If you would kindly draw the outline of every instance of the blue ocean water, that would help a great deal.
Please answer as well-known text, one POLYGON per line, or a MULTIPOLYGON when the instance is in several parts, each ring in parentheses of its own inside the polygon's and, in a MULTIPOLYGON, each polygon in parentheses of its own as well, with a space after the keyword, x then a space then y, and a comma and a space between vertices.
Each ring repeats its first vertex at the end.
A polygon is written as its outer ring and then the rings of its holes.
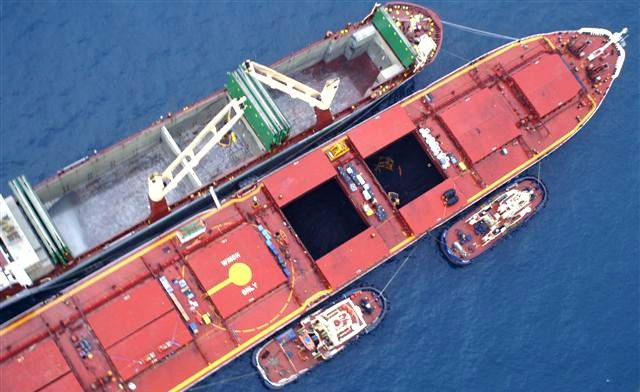
MULTIPOLYGON (((585 0, 561 2, 539 1, 476 2, 436 1, 427 3, 447 21, 513 36, 589 26, 617 29, 629 26, 627 59, 622 73, 598 113, 578 135, 542 163, 539 171, 551 194, 546 207, 531 222, 468 269, 452 269, 442 259, 430 237, 416 244, 410 258, 386 291, 393 308, 380 328, 287 389, 291 391, 315 390, 344 391, 638 391, 640 387, 640 200, 638 64, 640 21, 637 1, 610 2, 585 0)), ((248 57, 266 64, 368 13, 370 2, 167 2, 0 2, 0 192, 8 193, 7 180, 23 173, 35 184, 58 169, 145 126, 166 112, 174 111, 213 92, 223 84, 226 72, 248 57)), ((443 50, 434 64, 415 79, 415 88, 421 88, 466 62, 505 42, 447 28, 443 50)), ((200 391, 263 391, 247 354, 192 389, 200 391)), ((367 276, 364 280, 382 287, 397 269, 410 250, 367 276)))

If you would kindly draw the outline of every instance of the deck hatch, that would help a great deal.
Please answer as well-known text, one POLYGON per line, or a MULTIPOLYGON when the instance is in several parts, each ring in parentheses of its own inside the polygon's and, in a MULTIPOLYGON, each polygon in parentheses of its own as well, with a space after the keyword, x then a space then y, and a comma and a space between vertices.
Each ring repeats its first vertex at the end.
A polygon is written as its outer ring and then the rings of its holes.
POLYGON ((69 367, 62 354, 51 337, 47 339, 31 346, 19 354, 5 361, 0 364, 0 372, 3 376, 2 384, 0 389, 10 391, 34 391, 44 387, 70 371, 69 367))
POLYGON ((369 157, 365 161, 369 168, 380 183, 386 192, 396 192, 399 196, 400 208, 426 192, 441 183, 444 179, 425 151, 420 145, 415 135, 410 133, 397 140, 369 157))
POLYGON ((328 253, 366 229, 367 226, 335 179, 330 179, 282 208, 284 214, 304 245, 312 256, 316 260, 328 253))
POLYGON ((486 88, 481 90, 438 113, 454 137, 472 162, 476 163, 505 144, 519 136, 520 131, 516 124, 518 119, 498 90, 486 88))
POLYGON ((512 75, 515 82, 531 104, 539 117, 544 116, 572 98, 581 90, 581 85, 558 54, 542 56, 540 59, 512 75), (542 79, 540 75, 546 75, 542 79))
POLYGON ((193 339, 191 335, 176 312, 169 312, 154 321, 150 324, 125 338, 108 349, 107 352, 123 379, 130 379, 153 364, 154 360, 161 360, 165 357, 172 354, 193 339))
POLYGON ((392 49, 394 53, 402 63, 405 68, 409 68, 414 63, 416 56, 415 51, 404 35, 383 7, 379 7, 376 11, 372 20, 373 24, 392 49))
POLYGON ((149 324, 159 317, 172 309, 171 303, 156 280, 149 279, 129 290, 125 294, 117 296, 95 310, 87 314, 87 318, 94 332, 104 347, 108 349, 116 343, 149 324), (112 322, 115 314, 118 318, 118 323, 112 322))
POLYGON ((267 247, 264 238, 254 226, 244 224, 210 245, 199 250, 189 257, 188 263, 191 268, 223 318, 227 318, 268 292, 285 282, 287 278, 274 257, 267 247))

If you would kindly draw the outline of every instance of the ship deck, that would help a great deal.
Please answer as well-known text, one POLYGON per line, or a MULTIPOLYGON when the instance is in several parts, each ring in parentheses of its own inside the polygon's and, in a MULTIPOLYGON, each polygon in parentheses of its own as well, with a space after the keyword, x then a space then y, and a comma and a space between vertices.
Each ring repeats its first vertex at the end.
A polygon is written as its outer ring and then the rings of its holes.
MULTIPOLYGON (((331 105, 331 113, 339 113, 348 109, 356 102, 363 100, 369 91, 375 84, 379 69, 366 52, 356 57, 348 60, 345 56, 341 56, 334 60, 327 62, 320 62, 306 69, 292 73, 291 77, 316 90, 321 91, 327 80, 337 78, 341 81, 338 90, 331 105)), ((294 136, 315 125, 315 114, 314 109, 303 101, 295 100, 280 92, 273 92, 274 100, 286 117, 292 120, 291 136, 294 136)))
MULTIPOLYGON (((2 379, 3 389, 27 391, 52 390, 62 384, 90 389, 93 382, 105 390, 114 390, 133 382, 139 391, 183 390, 248 350, 332 294, 356 280, 547 155, 576 133, 593 114, 610 86, 617 57, 615 50, 594 62, 608 65, 599 84, 592 83, 585 70, 586 60, 574 57, 565 49, 574 34, 581 43, 592 37, 573 33, 554 33, 514 42, 483 57, 350 130, 339 137, 262 179, 259 184, 226 201, 221 209, 210 211, 193 220, 204 230, 195 238, 182 243, 177 232, 172 232, 71 287, 54 300, 27 313, 1 329, 0 372, 13 375, 2 379), (296 203, 320 199, 328 193, 335 201, 295 209, 296 203), (435 139, 441 150, 461 163, 445 165, 428 134, 435 139), (343 143, 342 155, 332 161, 327 154, 338 143, 343 143), (442 198, 453 190, 459 200, 448 206, 442 198), (414 152, 403 158, 393 143, 399 143, 414 152), (359 174, 357 180, 342 174, 346 167, 359 174), (82 355, 83 349, 92 353, 91 366, 82 355), (307 210, 311 219, 301 219, 296 214, 307 210), (385 213, 369 214, 371 207, 383 209, 385 213), (397 206, 389 192, 400 194, 397 206), (551 106, 540 97, 553 99, 551 106)), ((586 45, 587 54, 603 44, 599 37, 586 45)))
MULTIPOLYGON (((48 212, 74 256, 79 255, 98 245, 148 218, 149 212, 147 197, 148 188, 147 179, 151 173, 161 173, 173 160, 175 155, 164 141, 161 135, 157 134, 140 141, 133 154, 129 154, 106 169, 102 169, 96 165, 95 174, 91 172, 87 174, 87 181, 65 193, 60 197, 48 203, 48 212)), ((225 148, 214 148, 194 171, 203 183, 209 183, 219 176, 261 154, 262 149, 244 123, 240 122, 234 129, 238 141, 225 148)), ((220 104, 215 102, 166 128, 180 149, 184 149, 219 110, 220 104)), ((187 179, 167 196, 169 203, 175 203, 195 190, 199 187, 187 179)))

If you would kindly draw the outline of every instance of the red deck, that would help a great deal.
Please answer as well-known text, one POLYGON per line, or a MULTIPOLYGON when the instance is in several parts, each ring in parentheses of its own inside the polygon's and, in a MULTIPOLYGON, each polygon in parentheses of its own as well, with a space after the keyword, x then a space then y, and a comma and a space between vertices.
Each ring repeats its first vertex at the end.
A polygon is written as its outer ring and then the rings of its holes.
POLYGON ((538 61, 512 75, 513 79, 532 105, 538 116, 542 117, 571 99, 581 90, 580 84, 559 55, 551 55, 543 57, 538 61), (546 75, 544 82, 540 83, 538 75, 546 75))
POLYGON ((287 280, 277 264, 273 263, 273 257, 264 243, 265 239, 251 225, 242 225, 208 246, 199 250, 188 258, 188 262, 202 286, 208 291, 214 289, 210 296, 223 318, 228 317, 287 280), (229 279, 231 267, 239 264, 243 264, 249 267, 250 275, 248 282, 240 286, 233 284, 220 286, 219 290, 215 290, 216 286, 229 279))
POLYGON ((166 314, 155 320, 152 325, 138 330, 106 350, 120 374, 126 379, 130 379, 157 361, 173 353, 193 339, 176 313, 172 312, 166 314), (152 358, 148 355, 152 352, 154 353, 152 358))
POLYGON ((169 300, 164 294, 159 284, 152 279, 147 281, 121 295, 116 297, 106 304, 88 315, 88 320, 94 332, 105 347, 110 347, 133 332, 150 323, 172 308, 169 300), (114 314, 118 314, 118 324, 113 323, 114 314), (158 298, 150 302, 149 298, 158 298))
POLYGON ((329 283, 331 287, 338 288, 342 287, 354 279, 354 277, 359 276, 373 267, 381 260, 388 256, 389 250, 382 239, 373 228, 369 228, 333 251, 319 259, 317 263, 320 270, 329 283))
POLYGON ((3 391, 28 391, 37 390, 54 380, 69 372, 70 370, 64 358, 51 339, 46 339, 39 343, 26 349, 15 360, 3 362, 0 369, 3 391))
POLYGON ((349 139, 364 159, 378 151, 390 143, 415 130, 416 126, 403 108, 399 106, 395 106, 390 108, 386 111, 366 121, 349 132, 349 139))
MULTIPOLYGON (((1 389, 27 391, 78 386, 118 392, 133 382, 139 391, 182 390, 223 366, 350 282, 358 278, 548 154, 575 134, 594 113, 611 84, 617 55, 615 51, 595 60, 596 65, 609 64, 601 74, 603 81, 594 86, 585 71, 586 59, 573 57, 565 48, 571 40, 585 41, 590 37, 569 33, 533 37, 510 44, 482 58, 340 136, 349 150, 332 162, 325 154, 335 140, 263 179, 259 185, 225 202, 220 210, 210 211, 195 218, 204 222, 207 230, 196 239, 182 245, 172 232, 70 288, 55 300, 29 311, 0 331, 1 389), (280 208, 313 190, 333 177, 365 227, 315 261, 280 208), (430 160, 429 170, 437 169, 437 181, 399 208, 393 205, 380 175, 364 160, 409 133, 413 133, 415 141, 430 160), (418 129, 428 127, 440 150, 462 163, 443 168, 418 129), (352 167, 360 173, 355 191, 337 170, 352 167), (443 193, 453 188, 459 199, 453 206, 444 206, 443 193), (274 251, 268 249, 258 225, 268 230, 274 251), (78 347, 83 339, 90 347, 91 358, 87 358, 78 347), (275 254, 279 254, 292 276, 286 278, 275 254), (372 205, 386 212, 379 216, 369 213, 372 205), (160 283, 166 278, 167 290, 160 283)), ((414 174, 394 166, 389 173, 401 184, 414 174)), ((597 38, 584 51, 594 51, 603 40, 597 38)))
POLYGON ((277 172, 264 180, 265 185, 276 201, 277 205, 281 207, 336 175, 335 170, 322 151, 316 150, 290 165, 289 170, 277 172))
POLYGON ((452 135, 461 146, 474 146, 465 150, 471 162, 475 163, 508 142, 520 135, 520 131, 516 125, 518 118, 508 106, 507 102, 498 90, 490 89, 480 89, 463 100, 442 110, 439 114, 449 129, 452 135))

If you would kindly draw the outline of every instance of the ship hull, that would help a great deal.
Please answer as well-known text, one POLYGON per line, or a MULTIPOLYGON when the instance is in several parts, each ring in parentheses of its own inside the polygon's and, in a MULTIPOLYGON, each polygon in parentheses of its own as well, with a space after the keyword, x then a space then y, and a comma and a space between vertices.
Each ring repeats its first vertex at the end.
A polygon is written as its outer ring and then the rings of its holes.
MULTIPOLYGON (((112 371, 118 383, 132 383, 140 390, 184 390, 252 348, 322 302, 456 216, 551 153, 576 134, 595 113, 620 70, 624 50, 616 43, 605 56, 592 60, 571 54, 569 49, 580 45, 587 53, 597 50, 611 34, 599 35, 580 30, 537 35, 510 43, 480 58, 268 175, 224 201, 219 209, 204 212, 179 229, 166 234, 65 290, 60 296, 25 313, 3 326, 1 353, 8 369, 26 367, 37 370, 41 367, 35 359, 45 353, 66 353, 75 360, 77 355, 61 344, 80 331, 101 350, 94 350, 94 358, 112 359, 114 365, 101 367, 100 372, 112 371), (184 243, 180 238, 185 228, 202 227, 200 234, 184 243), (164 342, 180 331, 176 345, 167 348, 164 342), (142 336, 158 337, 151 345, 136 342, 142 336), (602 79, 594 83, 594 62, 602 79), (169 326, 152 320, 171 317, 169 326), (198 314, 207 314, 207 321, 199 323, 198 314), (557 93, 553 99, 539 99, 557 93), (488 136, 478 140, 478 132, 488 136)), ((84 375, 75 376, 63 362, 52 360, 67 375, 85 383, 84 375)))
MULTIPOLYGON (((315 358, 311 350, 298 347, 296 331, 308 328, 307 324, 303 322, 297 324, 271 340, 255 351, 252 356, 252 362, 260 374, 265 385, 271 389, 280 389, 295 381, 318 365, 330 359, 340 351, 361 337, 373 331, 384 318, 388 310, 388 302, 379 290, 369 287, 363 287, 350 290, 339 297, 333 304, 350 297, 358 306, 363 297, 373 306, 365 315, 366 327, 358 334, 345 343, 329 358, 315 358), (289 353, 295 353, 292 357, 289 353)), ((323 311, 317 310, 314 315, 323 311)))

